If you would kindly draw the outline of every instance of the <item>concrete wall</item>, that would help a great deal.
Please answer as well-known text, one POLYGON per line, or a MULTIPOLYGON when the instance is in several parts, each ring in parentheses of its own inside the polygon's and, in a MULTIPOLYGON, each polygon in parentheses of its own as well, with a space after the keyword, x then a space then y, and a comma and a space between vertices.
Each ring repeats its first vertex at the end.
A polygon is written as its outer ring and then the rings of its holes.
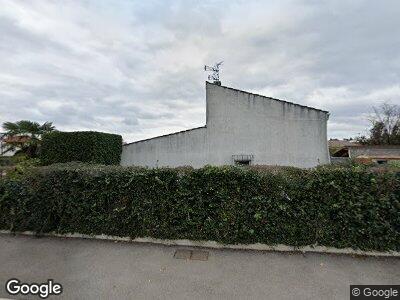
POLYGON ((251 164, 298 166, 296 167, 309 167, 329 163, 329 157, 327 143, 327 122, 328 116, 326 112, 225 87, 206 83, 207 122, 206 127, 129 144, 123 147, 122 160, 122 165, 138 165, 154 167, 191 165, 195 167, 200 167, 207 164, 216 165, 222 165, 233 164, 232 155, 253 155, 254 159, 251 164))
POLYGON ((354 158, 358 157, 359 156, 374 156, 372 157, 379 156, 400 156, 400 146, 382 146, 376 145, 378 146, 367 146, 349 147, 349 157, 354 158))
POLYGON ((158 137, 142 141, 136 142, 123 146, 121 161, 121 165, 127 166, 131 165, 152 167, 173 166, 186 166, 201 167, 207 159, 208 150, 207 135, 206 127, 201 127, 173 134, 158 137))
POLYGON ((336 165, 346 164, 350 162, 350 158, 348 157, 330 157, 331 164, 338 164, 336 165))

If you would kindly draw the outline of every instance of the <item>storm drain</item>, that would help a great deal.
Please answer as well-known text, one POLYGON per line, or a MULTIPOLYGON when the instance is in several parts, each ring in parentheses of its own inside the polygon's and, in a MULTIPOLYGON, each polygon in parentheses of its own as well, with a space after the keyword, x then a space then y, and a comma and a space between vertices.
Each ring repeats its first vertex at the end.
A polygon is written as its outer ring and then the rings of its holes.
POLYGON ((194 260, 207 261, 208 259, 209 254, 208 251, 197 250, 179 249, 175 251, 174 258, 179 259, 194 260))

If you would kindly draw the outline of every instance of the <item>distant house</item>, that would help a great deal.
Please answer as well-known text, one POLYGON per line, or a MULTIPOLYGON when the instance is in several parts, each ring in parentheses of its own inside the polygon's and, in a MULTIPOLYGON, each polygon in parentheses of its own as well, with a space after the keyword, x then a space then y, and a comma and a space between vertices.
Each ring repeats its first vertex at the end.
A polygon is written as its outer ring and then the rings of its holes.
POLYGON ((336 163, 343 162, 349 159, 353 159, 360 162, 365 163, 369 163, 374 162, 380 164, 384 164, 392 160, 400 160, 400 145, 362 145, 358 143, 352 141, 344 140, 330 140, 329 144, 331 155, 331 162, 336 163))
POLYGON ((363 145, 361 146, 348 146, 348 152, 349 158, 357 160, 360 162, 368 163, 373 162, 380 164, 385 164, 393 160, 400 160, 400 145, 363 145))
POLYGON ((328 142, 329 151, 331 155, 331 157, 348 157, 348 147, 351 146, 359 146, 360 144, 352 140, 348 140, 330 139, 328 142))
POLYGON ((15 145, 18 149, 23 144, 30 140, 30 137, 25 135, 17 136, 7 136, 3 133, 0 133, 0 155, 3 156, 12 156, 14 155, 16 151, 15 150, 11 151, 7 151, 8 148, 10 144, 15 145))
POLYGON ((10 152, 6 152, 6 144, 5 140, 6 138, 4 133, 0 133, 0 156, 9 156, 13 155, 13 153, 11 154, 10 152))

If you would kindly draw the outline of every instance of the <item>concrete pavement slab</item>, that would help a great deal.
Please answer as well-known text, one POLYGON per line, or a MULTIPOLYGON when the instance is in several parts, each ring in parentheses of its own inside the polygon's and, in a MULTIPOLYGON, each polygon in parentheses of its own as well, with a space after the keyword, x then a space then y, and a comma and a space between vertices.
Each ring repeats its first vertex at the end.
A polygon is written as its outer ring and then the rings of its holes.
POLYGON ((8 279, 17 278, 24 282, 44 282, 51 278, 63 285, 63 294, 51 299, 349 299, 349 284, 400 284, 400 258, 354 257, 347 255, 337 255, 310 253, 306 254, 233 250, 207 250, 210 254, 207 261, 196 260, 174 259, 174 253, 180 247, 137 243, 77 239, 0 235, 0 297, 16 299, 5 292, 5 284, 8 279))

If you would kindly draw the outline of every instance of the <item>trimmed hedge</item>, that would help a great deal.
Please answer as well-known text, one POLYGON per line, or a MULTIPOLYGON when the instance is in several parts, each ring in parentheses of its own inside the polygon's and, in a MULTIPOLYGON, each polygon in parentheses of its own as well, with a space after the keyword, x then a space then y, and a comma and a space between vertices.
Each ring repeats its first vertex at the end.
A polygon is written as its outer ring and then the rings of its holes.
POLYGON ((68 164, 38 168, 18 180, 7 180, 0 185, 0 228, 16 231, 32 230, 40 233, 53 231, 61 233, 103 234, 121 236, 173 239, 212 240, 224 243, 248 243, 283 244, 296 246, 321 245, 342 248, 347 247, 366 250, 400 250, 400 175, 393 172, 374 173, 352 168, 319 168, 311 170, 287 169, 280 171, 263 171, 230 167, 207 167, 200 169, 157 169, 127 168, 116 166, 85 166, 81 164, 68 164))
POLYGON ((95 163, 108 165, 115 164, 119 164, 122 151, 122 138, 120 135, 91 131, 83 131, 79 132, 52 132, 44 135, 40 153, 40 158, 44 165, 47 165, 55 163, 62 163, 74 161, 95 163))
POLYGON ((15 163, 12 156, 0 156, 0 166, 11 166, 15 165, 15 163))

